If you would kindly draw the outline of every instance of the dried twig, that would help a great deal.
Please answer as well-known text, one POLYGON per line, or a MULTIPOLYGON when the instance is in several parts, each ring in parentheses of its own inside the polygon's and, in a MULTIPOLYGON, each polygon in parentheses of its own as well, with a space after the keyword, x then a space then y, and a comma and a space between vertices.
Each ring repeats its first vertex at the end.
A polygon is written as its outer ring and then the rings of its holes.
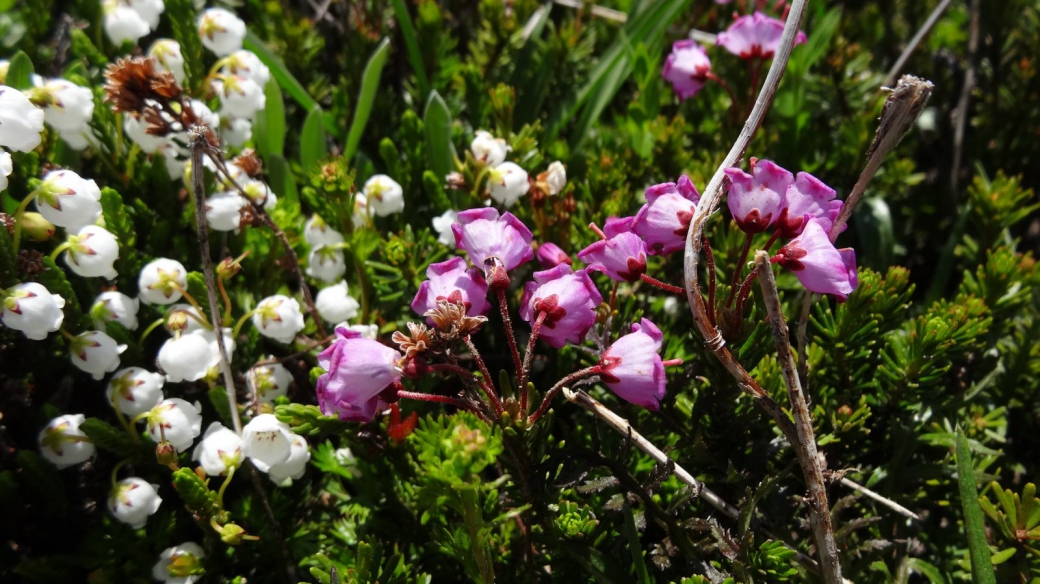
POLYGON ((912 38, 887 74, 882 84, 884 86, 888 86, 895 81, 896 77, 909 57, 914 52, 921 42, 929 33, 945 11, 951 4, 953 0, 942 0, 936 7, 912 38))
POLYGON ((885 497, 866 487, 854 482, 843 476, 839 482, 843 485, 859 492, 871 499, 915 521, 920 521, 920 516, 890 499, 885 497))

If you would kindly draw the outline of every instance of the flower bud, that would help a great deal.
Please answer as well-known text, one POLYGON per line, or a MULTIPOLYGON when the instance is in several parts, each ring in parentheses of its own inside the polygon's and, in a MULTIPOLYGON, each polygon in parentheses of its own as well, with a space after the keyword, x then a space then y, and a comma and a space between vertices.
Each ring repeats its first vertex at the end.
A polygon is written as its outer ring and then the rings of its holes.
POLYGON ((108 504, 108 509, 118 521, 128 524, 135 529, 140 529, 144 527, 148 517, 157 511, 162 501, 157 492, 157 487, 137 477, 131 477, 118 482, 109 493, 108 504))
POLYGON ((152 261, 143 267, 140 273, 138 282, 139 290, 139 298, 148 303, 165 305, 177 302, 182 296, 181 290, 187 288, 187 271, 181 263, 171 259, 161 258, 152 261))
POLYGON ((176 466, 178 461, 177 451, 169 441, 160 441, 156 447, 156 460, 158 464, 165 466, 176 466))
POLYGON ((114 339, 104 332, 100 331, 89 331, 76 336, 70 343, 70 357, 73 364, 78 368, 92 375, 94 379, 100 380, 109 372, 115 371, 120 365, 119 355, 126 350, 127 345, 118 344, 114 339))
POLYGON ((229 545, 238 545, 242 543, 246 533, 243 528, 233 523, 228 523, 220 528, 219 533, 222 542, 229 545))
POLYGON ((113 265, 119 256, 119 245, 114 235, 105 229, 94 225, 85 225, 74 235, 69 235, 67 242, 70 246, 66 251, 64 255, 66 265, 76 274, 85 277, 103 277, 107 279, 114 279, 118 274, 113 265))
POLYGON ((0 125, 4 130, 0 134, 0 147, 22 152, 29 152, 35 149, 41 143, 41 135, 44 129, 45 112, 38 108, 20 91, 5 85, 0 85, 0 125))
POLYGON ((478 130, 470 146, 470 149, 475 160, 483 164, 491 167, 495 167, 503 163, 510 148, 503 139, 496 138, 487 131, 478 130))
POLYGON ((74 232, 84 226, 94 224, 101 215, 100 190, 94 181, 84 179, 70 170, 49 171, 44 177, 35 201, 37 209, 48 221, 74 232))
POLYGON ((45 218, 40 213, 32 212, 25 212, 22 218, 22 226, 23 232, 30 240, 40 242, 49 240, 56 233, 56 226, 45 218))
POLYGON ((248 251, 237 258, 225 257, 216 267, 216 272, 217 276, 224 280, 228 280, 238 274, 242 268, 241 264, 242 260, 249 255, 248 251))
POLYGON ((43 340, 52 332, 58 331, 63 322, 64 315, 62 309, 66 302, 60 295, 50 293, 42 284, 29 282, 19 284, 5 291, 0 291, 0 321, 9 328, 20 331, 30 340, 43 340))
POLYGON ((544 173, 539 174, 538 179, 547 194, 551 196, 556 196, 560 194, 566 185, 567 181, 566 169, 560 161, 554 161, 544 173))
POLYGON ((198 331, 204 330, 201 315, 195 307, 185 303, 179 303, 171 306, 164 315, 165 321, 164 326, 168 332, 172 334, 178 331, 185 333, 192 333, 198 331))
POLYGON ((56 465, 60 469, 80 464, 91 458, 95 452, 95 447, 85 433, 80 430, 80 426, 85 420, 85 416, 81 414, 59 416, 51 420, 38 436, 39 447, 44 458, 56 465))
POLYGON ((202 44, 208 49, 212 51, 220 58, 241 49, 243 40, 246 34, 245 23, 233 13, 227 10, 219 8, 209 8, 198 18, 197 25, 202 44))
POLYGON ((193 404, 179 398, 170 398, 159 403, 150 410, 146 418, 148 435, 157 443, 164 441, 170 442, 178 452, 182 452, 191 446, 195 438, 200 434, 202 419, 199 411, 200 407, 199 403, 193 404))
POLYGON ((291 343, 299 332, 304 328, 304 318, 297 300, 281 295, 276 295, 264 299, 259 303, 253 316, 252 321, 262 335, 276 340, 283 343, 291 343))

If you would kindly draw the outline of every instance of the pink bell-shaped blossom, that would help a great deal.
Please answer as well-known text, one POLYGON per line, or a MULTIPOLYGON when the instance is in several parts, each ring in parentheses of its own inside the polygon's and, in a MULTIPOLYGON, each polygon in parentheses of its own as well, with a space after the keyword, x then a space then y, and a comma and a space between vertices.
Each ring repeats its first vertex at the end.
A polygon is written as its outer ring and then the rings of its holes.
POLYGON ((499 214, 497 209, 488 207, 460 212, 452 228, 457 247, 466 250, 472 263, 483 268, 492 287, 508 286, 508 277, 505 273, 534 258, 531 232, 520 220, 510 213, 499 214))
POLYGON ((588 269, 605 273, 613 280, 633 282, 638 280, 647 270, 647 247, 643 239, 631 231, 623 231, 596 242, 578 253, 578 257, 588 265, 588 269))
POLYGON ((319 405, 323 414, 338 415, 341 420, 352 421, 370 421, 375 413, 379 394, 389 386, 400 380, 401 372, 397 363, 403 358, 400 353, 376 341, 364 338, 359 333, 340 326, 336 330, 337 340, 318 356, 318 366, 327 371, 318 378, 316 390, 319 405))
POLYGON ((768 160, 761 160, 753 165, 751 175, 738 168, 728 168, 724 170, 730 181, 727 202, 729 208, 740 229, 746 233, 758 233, 764 231, 777 220, 784 202, 784 195, 793 182, 793 174, 768 160))
MULTIPOLYGON (((756 12, 752 15, 743 16, 734 21, 726 31, 718 34, 715 43, 743 59, 749 59, 756 58, 767 59, 772 57, 779 46, 784 27, 784 22, 768 16, 761 12, 756 12)), ((807 41, 804 32, 798 31, 795 40, 795 44, 803 44, 807 41)))
POLYGON ((551 242, 546 242, 539 245, 536 254, 538 261, 542 267, 548 269, 563 263, 569 265, 573 264, 571 258, 557 245, 551 242))
POLYGON ((695 95, 708 82, 711 71, 711 64, 705 50, 693 40, 689 39, 674 42, 671 52, 666 59, 662 72, 662 77, 671 84, 680 100, 685 100, 695 95))
POLYGON ((540 338, 553 347, 561 348, 569 343, 580 343, 596 320, 595 308, 602 302, 602 297, 584 269, 573 272, 568 264, 559 264, 555 268, 533 273, 533 281, 526 284, 519 315, 533 325, 542 311, 546 314, 540 329, 540 338))
MULTIPOLYGON (((421 316, 429 310, 436 308, 438 301, 445 300, 456 303, 463 303, 468 316, 485 315, 491 307, 487 299, 487 285, 480 271, 474 268, 468 268, 465 260, 461 257, 455 257, 446 261, 429 265, 426 272, 428 279, 422 283, 411 304, 412 309, 421 316)), ((427 318, 427 322, 432 325, 434 320, 427 318)))
MULTIPOLYGON (((623 399, 653 411, 658 410, 665 393, 665 364, 659 354, 662 345, 663 335, 659 328, 644 317, 639 324, 633 324, 630 333, 619 338, 604 352, 599 365, 600 369, 599 375, 603 382, 616 394, 623 399)), ((669 361, 669 365, 678 363, 669 361)))
POLYGON ((604 224, 603 231, 606 238, 612 238, 621 233, 634 233, 635 216, 623 217, 615 217, 613 216, 608 218, 604 224))
MULTIPOLYGON (((632 229, 643 238, 651 255, 666 255, 684 248, 688 229, 700 197, 698 191, 687 176, 683 174, 676 183, 664 183, 652 186, 645 193, 647 202, 635 216, 632 229)), ((606 232, 609 237, 612 230, 609 221, 606 232)))
POLYGON ((807 222, 800 236, 787 243, 771 261, 793 272, 805 288, 813 292, 824 294, 831 294, 844 301, 858 283, 854 251, 850 249, 836 249, 823 228, 816 219, 807 222))
POLYGON ((834 190, 812 175, 804 172, 799 172, 794 182, 786 191, 784 204, 777 222, 777 227, 782 237, 791 238, 800 234, 810 219, 816 219, 825 232, 829 232, 843 205, 842 201, 835 199, 836 194, 834 190))

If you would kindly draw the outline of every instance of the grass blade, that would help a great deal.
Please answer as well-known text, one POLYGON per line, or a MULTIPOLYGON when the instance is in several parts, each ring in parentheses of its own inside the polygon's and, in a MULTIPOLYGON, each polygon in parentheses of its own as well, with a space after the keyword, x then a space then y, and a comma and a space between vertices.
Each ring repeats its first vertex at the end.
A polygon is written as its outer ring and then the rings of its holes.
POLYGON ((357 148, 371 112, 380 81, 382 71, 387 59, 389 51, 389 38, 384 38, 377 47, 369 59, 362 77, 362 83, 358 99, 344 149, 344 156, 346 160, 352 160, 357 148))
POLYGON ((319 107, 311 110, 304 122, 301 134, 300 151, 300 162, 305 173, 317 163, 327 152, 326 133, 322 124, 322 113, 319 107))
POLYGON ((284 149, 285 131, 285 119, 284 104, 279 83, 272 78, 265 86, 264 90, 266 98, 265 110, 256 117, 254 128, 254 134, 258 150, 263 157, 268 157, 272 155, 282 155, 284 149))
POLYGON ((958 427, 956 442, 956 459, 959 490, 965 517, 965 529, 967 533, 971 563, 973 584, 996 584, 995 576, 985 532, 985 528, 975 478, 973 464, 967 440, 962 430, 958 427))
POLYGON ((406 46, 409 62, 414 70, 419 88, 421 100, 429 96, 430 86, 425 70, 423 56, 418 41, 415 29, 404 0, 391 0, 395 16, 406 46))
POLYGON ((433 90, 426 106, 423 119, 430 165, 439 180, 443 181, 444 177, 453 170, 454 149, 451 139, 451 114, 445 102, 437 92, 433 90))

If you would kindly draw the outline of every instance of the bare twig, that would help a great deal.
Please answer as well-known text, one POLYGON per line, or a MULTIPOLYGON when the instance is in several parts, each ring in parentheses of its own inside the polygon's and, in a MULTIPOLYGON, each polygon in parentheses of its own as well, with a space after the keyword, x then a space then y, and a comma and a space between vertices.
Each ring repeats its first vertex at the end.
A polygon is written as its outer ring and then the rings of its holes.
POLYGON ((936 7, 912 38, 887 74, 882 84, 884 86, 888 86, 895 81, 896 77, 909 57, 914 52, 921 42, 929 33, 945 11, 951 4, 953 0, 942 0, 936 7))
POLYGON ((920 521, 920 516, 904 507, 894 501, 883 496, 868 488, 858 484, 847 478, 843 477, 839 482, 843 485, 859 492, 879 503, 915 521, 920 521))
POLYGON ((951 168, 950 185, 951 201, 957 200, 960 169, 962 161, 964 138, 969 115, 970 97, 975 84, 977 54, 978 54, 980 31, 980 8, 981 0, 972 0, 970 6, 970 24, 968 44, 968 59, 963 82, 956 111, 956 123, 954 135, 953 154, 953 160, 951 168))
POLYGON ((838 583, 842 580, 838 553, 823 474, 823 469, 818 455, 811 417, 797 372, 789 337, 789 332, 783 313, 768 252, 758 251, 755 255, 756 268, 772 330, 780 365, 790 401, 798 439, 792 444, 802 469, 809 495, 807 501, 812 525, 825 581, 838 583))

